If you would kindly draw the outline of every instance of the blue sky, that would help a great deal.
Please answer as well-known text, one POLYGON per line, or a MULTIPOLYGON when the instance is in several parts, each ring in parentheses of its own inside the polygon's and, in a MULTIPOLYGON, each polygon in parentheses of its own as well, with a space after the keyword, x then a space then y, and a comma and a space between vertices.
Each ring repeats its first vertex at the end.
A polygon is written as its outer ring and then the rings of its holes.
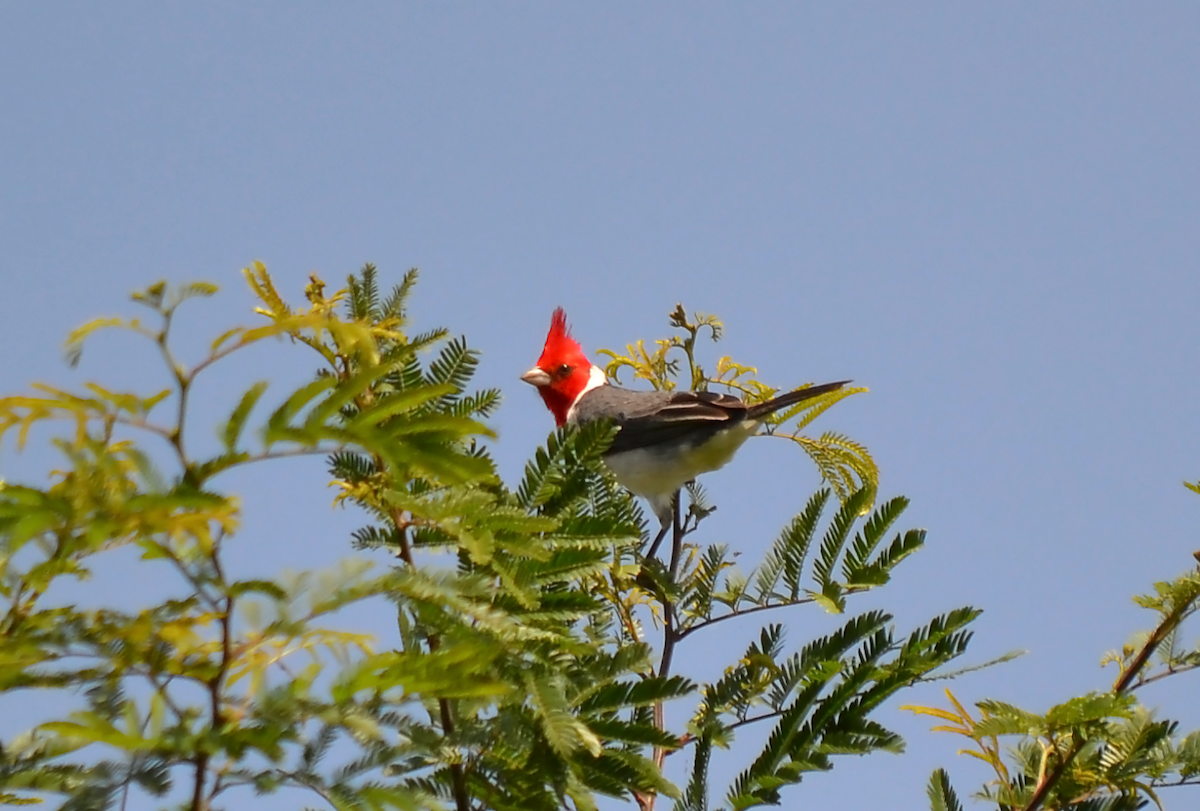
MULTIPOLYGON (((562 304, 588 350, 662 336, 674 303, 722 316, 728 337, 707 355, 732 354, 778 386, 850 377, 872 390, 827 414, 816 428, 843 431, 869 446, 882 468, 882 493, 912 498, 905 524, 929 528, 928 546, 873 603, 895 610, 902 629, 966 602, 983 608, 971 660, 1023 647, 1028 657, 956 683, 962 699, 999 698, 1037 709, 1114 679, 1097 661, 1147 622, 1128 597, 1189 567, 1200 501, 1179 483, 1200 478, 1197 349, 1200 344, 1200 8, 1192 4, 603 4, 125 4, 10 3, 0 6, 0 270, 6 297, 0 379, 11 394, 35 379, 153 386, 139 350, 113 335, 100 338, 75 373, 61 363, 60 343, 70 329, 95 315, 132 313, 126 294, 158 279, 216 281, 222 296, 191 307, 180 328, 199 342, 251 316, 240 268, 261 259, 296 301, 310 271, 335 284, 369 260, 392 280, 412 265, 423 269, 413 312, 418 326, 446 325, 485 352, 477 382, 505 389, 496 454, 510 482, 552 425, 536 396, 515 378, 537 358, 552 308, 562 304)), ((325 564, 345 553, 352 517, 321 507, 330 494, 320 464, 244 478, 248 520, 237 554, 248 571, 325 564)), ((813 467, 784 442, 757 441, 706 484, 720 508, 708 535, 756 555, 818 484, 813 467)), ((948 765, 965 793, 985 777, 923 723, 894 711, 886 719, 909 738, 908 754, 844 763, 791 796, 814 806, 924 808, 923 784, 933 766, 948 765)), ((209 383, 214 423, 244 385, 270 373, 281 388, 304 377, 307 359, 280 347, 209 383)), ((786 617, 795 644, 830 624, 812 608, 786 617)), ((1161 691, 1143 699, 1199 724, 1193 704, 1161 691)), ((758 628, 747 621, 707 645, 740 646, 758 628)), ((4 449, 0 476, 37 465, 4 449)), ((702 674, 705 650, 682 650, 676 660, 702 674)), ((716 773, 724 779, 740 764, 736 752, 716 773)), ((906 699, 938 701, 936 687, 906 699)))

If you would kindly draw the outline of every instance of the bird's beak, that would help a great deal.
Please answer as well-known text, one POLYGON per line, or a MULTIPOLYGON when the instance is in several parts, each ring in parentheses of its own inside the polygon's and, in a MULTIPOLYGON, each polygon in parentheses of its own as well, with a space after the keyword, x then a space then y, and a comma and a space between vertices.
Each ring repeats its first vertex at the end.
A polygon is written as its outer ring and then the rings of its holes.
POLYGON ((535 366, 520 377, 521 380, 534 386, 539 388, 550 384, 551 378, 549 374, 542 369, 535 366))

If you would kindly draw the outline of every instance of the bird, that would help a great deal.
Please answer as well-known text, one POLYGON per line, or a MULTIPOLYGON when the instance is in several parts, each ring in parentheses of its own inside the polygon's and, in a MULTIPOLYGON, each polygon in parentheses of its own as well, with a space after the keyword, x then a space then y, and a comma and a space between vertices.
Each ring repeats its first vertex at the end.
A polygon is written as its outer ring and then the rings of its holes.
POLYGON ((688 482, 726 465, 769 415, 809 399, 838 390, 852 381, 846 380, 801 388, 760 403, 748 404, 734 395, 702 391, 638 391, 610 384, 604 371, 590 362, 580 344, 570 334, 564 309, 555 309, 541 358, 519 379, 534 386, 559 426, 611 419, 619 428, 603 459, 619 484, 635 495, 646 499, 660 523, 660 531, 646 556, 651 557, 673 522, 676 494, 688 482))

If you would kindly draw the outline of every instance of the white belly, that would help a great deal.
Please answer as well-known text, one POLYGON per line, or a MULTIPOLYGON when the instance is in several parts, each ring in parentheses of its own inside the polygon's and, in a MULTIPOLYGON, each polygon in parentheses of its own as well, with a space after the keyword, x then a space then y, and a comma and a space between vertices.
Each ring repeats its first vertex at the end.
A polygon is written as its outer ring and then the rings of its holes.
POLYGON ((705 473, 719 469, 731 460, 738 449, 756 431, 757 423, 742 424, 718 434, 700 446, 664 449, 657 448, 632 450, 606 457, 605 461, 621 485, 636 495, 649 499, 656 514, 661 517, 664 509, 669 509, 671 496, 687 482, 705 473))

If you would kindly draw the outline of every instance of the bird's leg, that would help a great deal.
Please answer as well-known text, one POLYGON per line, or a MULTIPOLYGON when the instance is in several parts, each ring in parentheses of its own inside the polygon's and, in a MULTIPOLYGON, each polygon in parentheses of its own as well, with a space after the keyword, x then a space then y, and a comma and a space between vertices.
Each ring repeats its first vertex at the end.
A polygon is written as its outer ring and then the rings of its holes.
POLYGON ((647 551, 645 558, 652 558, 671 527, 670 523, 662 522, 658 533, 647 551))
POLYGON ((656 514, 660 521, 660 529, 644 556, 646 558, 653 558, 666 535, 672 528, 674 523, 678 521, 678 515, 679 493, 677 490, 672 499, 670 512, 663 514, 656 514))

